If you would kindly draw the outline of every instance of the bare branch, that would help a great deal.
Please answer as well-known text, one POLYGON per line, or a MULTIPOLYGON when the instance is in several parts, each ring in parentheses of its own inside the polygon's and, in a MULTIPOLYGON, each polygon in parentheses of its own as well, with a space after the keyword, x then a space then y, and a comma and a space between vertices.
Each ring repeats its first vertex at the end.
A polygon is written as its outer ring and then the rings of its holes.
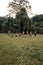
POLYGON ((11 8, 10 12, 14 11, 12 12, 16 13, 14 12, 19 12, 21 9, 22 8, 24 7, 26 10, 31 10, 31 6, 29 6, 29 1, 27 0, 12 0, 14 1, 10 2, 8 7, 11 8))

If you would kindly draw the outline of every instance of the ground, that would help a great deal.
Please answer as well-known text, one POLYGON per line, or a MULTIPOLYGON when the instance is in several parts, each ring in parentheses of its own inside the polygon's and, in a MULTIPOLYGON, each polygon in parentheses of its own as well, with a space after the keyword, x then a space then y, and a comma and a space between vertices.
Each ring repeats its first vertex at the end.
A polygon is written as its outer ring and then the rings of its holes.
POLYGON ((38 35, 35 37, 36 36, 33 37, 28 36, 30 35, 26 35, 19 37, 12 36, 14 37, 12 37, 7 34, 0 34, 0 65, 43 65, 43 35, 38 35))

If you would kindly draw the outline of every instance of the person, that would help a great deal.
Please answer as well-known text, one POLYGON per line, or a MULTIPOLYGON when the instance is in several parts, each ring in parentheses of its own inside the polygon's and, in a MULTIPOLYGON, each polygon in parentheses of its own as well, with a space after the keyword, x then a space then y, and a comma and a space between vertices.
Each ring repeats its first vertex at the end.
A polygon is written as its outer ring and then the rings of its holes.
POLYGON ((30 36, 32 36, 32 32, 30 32, 30 36))
POLYGON ((26 31, 26 32, 28 36, 28 31, 26 31))
POLYGON ((37 32, 35 31, 34 35, 36 36, 37 32))
POLYGON ((10 29, 8 32, 8 35, 10 35, 10 29))

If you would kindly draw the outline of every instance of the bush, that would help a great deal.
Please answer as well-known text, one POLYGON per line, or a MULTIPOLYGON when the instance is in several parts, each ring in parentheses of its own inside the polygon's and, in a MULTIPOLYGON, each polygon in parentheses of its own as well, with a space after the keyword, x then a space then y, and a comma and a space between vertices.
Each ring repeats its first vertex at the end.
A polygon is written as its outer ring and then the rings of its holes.
POLYGON ((37 33, 42 34, 43 34, 43 27, 36 27, 37 33))

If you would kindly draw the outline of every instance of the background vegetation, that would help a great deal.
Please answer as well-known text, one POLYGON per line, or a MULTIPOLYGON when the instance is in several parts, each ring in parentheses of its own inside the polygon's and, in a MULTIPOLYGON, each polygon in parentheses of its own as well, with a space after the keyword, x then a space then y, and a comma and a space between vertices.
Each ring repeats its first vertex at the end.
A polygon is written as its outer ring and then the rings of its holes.
POLYGON ((36 29, 37 33, 43 34, 43 15, 39 15, 35 16, 30 19, 27 14, 25 9, 23 8, 21 11, 16 14, 16 18, 10 17, 5 18, 7 17, 0 17, 0 33, 3 33, 1 32, 6 33, 7 33, 9 29, 11 32, 16 32, 14 33, 18 32, 22 32, 21 33, 26 30, 30 32, 31 31, 33 31, 33 33, 36 29), (22 12, 22 10, 23 10, 23 11, 22 12))
POLYGON ((34 28, 38 31, 36 32, 43 34, 43 14, 41 15, 37 15, 33 17, 32 18, 33 28, 34 28))
POLYGON ((26 11, 25 8, 23 8, 19 11, 21 12, 17 12, 15 20, 13 17, 4 18, 6 17, 0 17, 0 32, 8 32, 9 29, 11 32, 21 32, 22 33, 24 31, 31 31, 31 20, 28 16, 26 11))

